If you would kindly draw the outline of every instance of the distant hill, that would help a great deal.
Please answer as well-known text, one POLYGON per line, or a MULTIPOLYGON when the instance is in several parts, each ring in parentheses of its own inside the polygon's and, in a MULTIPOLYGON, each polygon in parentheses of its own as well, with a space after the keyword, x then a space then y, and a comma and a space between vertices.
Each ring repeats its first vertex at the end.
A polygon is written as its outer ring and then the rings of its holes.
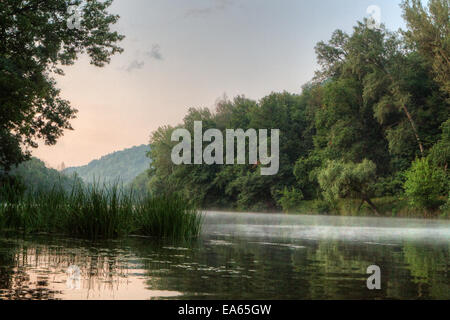
POLYGON ((75 172, 85 183, 91 183, 95 181, 99 181, 102 183, 109 183, 119 181, 127 184, 131 182, 140 174, 149 168, 150 160, 146 155, 150 150, 150 146, 146 145, 142 145, 111 153, 91 162, 87 165, 78 167, 72 167, 66 168, 63 172, 64 174, 71 175, 75 172))
POLYGON ((80 178, 73 174, 69 175, 62 174, 56 170, 46 167, 44 162, 36 158, 33 158, 28 161, 22 163, 11 170, 10 175, 18 178, 22 181, 28 192, 49 191, 56 186, 61 186, 66 191, 71 191, 74 185, 82 183, 80 178))

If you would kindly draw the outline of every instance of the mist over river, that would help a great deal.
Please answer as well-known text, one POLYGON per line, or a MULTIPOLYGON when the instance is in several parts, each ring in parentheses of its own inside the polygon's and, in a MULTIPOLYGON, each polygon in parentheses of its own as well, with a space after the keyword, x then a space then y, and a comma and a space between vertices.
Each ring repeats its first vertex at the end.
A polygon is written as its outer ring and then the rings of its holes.
POLYGON ((449 259, 450 255, 450 221, 440 220, 320 216, 244 213, 206 212, 202 234, 197 241, 187 244, 161 242, 151 238, 133 237, 118 240, 90 241, 51 235, 21 235, 11 232, 0 233, 0 299, 297 299, 450 299, 449 259), (381 290, 368 290, 366 283, 369 274, 365 272, 370 265, 379 265, 381 272, 381 290))

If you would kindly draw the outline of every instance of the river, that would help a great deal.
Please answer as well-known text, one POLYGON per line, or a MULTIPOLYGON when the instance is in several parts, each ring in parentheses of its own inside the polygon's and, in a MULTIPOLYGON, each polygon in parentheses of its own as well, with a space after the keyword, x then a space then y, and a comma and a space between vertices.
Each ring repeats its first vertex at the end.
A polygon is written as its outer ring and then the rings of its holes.
POLYGON ((198 241, 187 244, 161 242, 151 238, 131 237, 119 240, 90 241, 52 235, 20 235, 4 232, 0 234, 0 299, 450 299, 450 221, 440 220, 315 216, 211 212, 206 212, 204 228, 198 241), (381 275, 381 290, 367 289, 367 268, 372 265, 380 266, 381 275))

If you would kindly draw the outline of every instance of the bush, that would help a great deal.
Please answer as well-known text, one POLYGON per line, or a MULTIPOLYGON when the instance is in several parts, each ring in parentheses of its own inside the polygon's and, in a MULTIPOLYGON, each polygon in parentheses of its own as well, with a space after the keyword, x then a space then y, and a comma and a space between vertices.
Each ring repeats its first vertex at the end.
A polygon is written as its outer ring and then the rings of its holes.
POLYGON ((450 214, 450 194, 449 194, 447 202, 443 205, 441 207, 441 209, 440 207, 443 217, 448 217, 450 214))
POLYGON ((404 191, 403 187, 405 180, 404 174, 399 173, 395 173, 394 175, 380 178, 378 180, 374 185, 374 191, 376 197, 384 197, 401 196, 404 191))
POLYGON ((297 209, 301 203, 303 199, 303 195, 302 191, 293 187, 290 189, 286 187, 281 191, 279 191, 280 199, 278 200, 278 204, 282 207, 285 212, 288 212, 297 209))
POLYGON ((417 159, 413 162, 411 168, 405 172, 406 180, 404 184, 405 193, 409 200, 410 205, 416 208, 429 209, 434 210, 439 206, 440 202, 439 197, 445 192, 446 178, 445 172, 431 163, 427 158, 420 158, 422 159, 417 159))
POLYGON ((334 213, 338 212, 337 203, 337 201, 327 201, 318 199, 313 201, 313 207, 316 213, 321 214, 327 214, 334 213))

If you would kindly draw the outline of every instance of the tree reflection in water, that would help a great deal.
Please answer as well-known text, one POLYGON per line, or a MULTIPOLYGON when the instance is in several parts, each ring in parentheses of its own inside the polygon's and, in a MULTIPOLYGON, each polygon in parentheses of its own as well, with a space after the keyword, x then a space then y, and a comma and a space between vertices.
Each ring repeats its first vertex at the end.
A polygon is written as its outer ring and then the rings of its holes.
POLYGON ((21 236, 1 235, 0 240, 0 299, 174 299, 179 298, 224 299, 450 299, 450 289, 448 272, 449 244, 445 241, 436 243, 416 240, 404 240, 396 242, 343 241, 336 239, 294 239, 287 237, 271 238, 263 237, 227 236, 209 233, 194 243, 184 244, 158 242, 148 238, 129 238, 121 240, 96 242, 43 235, 21 236), (366 268, 374 264, 380 266, 382 273, 382 290, 369 291, 366 286, 366 268), (67 286, 67 268, 72 265, 79 266, 81 273, 80 290, 74 290, 67 286))

